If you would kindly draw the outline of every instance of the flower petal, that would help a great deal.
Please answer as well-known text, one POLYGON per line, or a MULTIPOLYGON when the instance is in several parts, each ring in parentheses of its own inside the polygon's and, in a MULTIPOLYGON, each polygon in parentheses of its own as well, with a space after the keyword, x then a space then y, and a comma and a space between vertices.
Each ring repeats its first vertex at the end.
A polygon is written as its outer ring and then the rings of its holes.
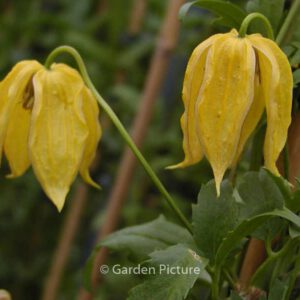
POLYGON ((287 58, 275 42, 257 35, 255 36, 247 36, 257 51, 259 57, 260 73, 261 82, 265 101, 267 117, 267 130, 265 139, 264 150, 265 166, 272 172, 277 175, 279 175, 276 165, 276 162, 286 142, 288 129, 291 122, 292 98, 292 94, 293 82, 291 68, 287 58))
POLYGON ((35 101, 32 113, 32 118, 29 139, 29 149, 30 157, 34 171, 45 192, 60 211, 64 204, 65 198, 78 171, 82 157, 88 133, 88 131, 82 111, 82 98, 80 94, 84 84, 80 76, 77 71, 63 64, 55 64, 51 66, 51 70, 41 70, 35 75, 34 80, 35 101))
POLYGON ((255 66, 255 54, 249 42, 245 39, 224 35, 223 37, 215 41, 209 50, 207 62, 207 68, 201 93, 196 104, 198 112, 198 120, 197 127, 198 135, 206 156, 213 168, 217 191, 218 196, 220 192, 220 184, 227 168, 232 164, 237 148, 243 123, 253 101, 255 66))
POLYGON ((4 151, 9 163, 11 174, 7 177, 12 178, 20 176, 27 170, 30 165, 30 162, 28 152, 28 140, 30 123, 31 111, 27 109, 26 111, 21 104, 17 103, 12 111, 10 115, 10 119, 8 124, 4 146, 4 151))
POLYGON ((101 187, 97 183, 92 180, 89 173, 89 168, 95 156, 97 148, 101 135, 101 129, 99 121, 99 107, 95 98, 92 94, 89 89, 85 87, 82 91, 83 102, 82 103, 82 108, 83 112, 89 132, 87 138, 82 160, 80 167, 80 173, 83 179, 89 184, 99 189, 101 187))
POLYGON ((265 105, 261 86, 258 75, 255 75, 254 90, 254 99, 249 111, 243 124, 239 142, 234 161, 233 160, 232 166, 235 167, 243 151, 245 145, 248 139, 255 129, 261 118, 264 111, 265 105))
POLYGON ((195 104, 199 95, 199 94, 203 80, 206 67, 205 67, 208 50, 212 43, 222 36, 222 34, 216 34, 198 45, 194 50, 188 62, 183 85, 182 96, 185 110, 180 120, 181 126, 183 133, 183 149, 185 154, 185 158, 181 163, 167 167, 168 169, 181 168, 197 163, 203 158, 203 152, 199 140, 196 133, 196 125, 197 117, 195 111, 195 104))
MULTIPOLYGON (((0 162, 3 147, 7 133, 8 124, 10 124, 10 134, 17 134, 20 139, 22 132, 16 133, 16 131, 21 130, 26 134, 26 128, 27 124, 26 113, 24 113, 22 120, 15 119, 19 117, 21 113, 19 108, 23 103, 25 91, 33 75, 43 67, 36 61, 22 61, 14 66, 14 67, 0 84, 0 162), (23 120, 26 124, 22 125, 19 123, 23 120), (17 124, 13 125, 14 119, 17 124), (17 108, 18 112, 14 112, 17 108), (20 126, 24 126, 24 128, 20 128, 20 126)), ((12 170, 13 175, 21 175, 21 173, 25 171, 27 163, 26 161, 28 156, 27 151, 27 147, 21 148, 21 145, 16 149, 14 154, 7 148, 8 159, 11 167, 16 169, 12 170), (12 167, 12 160, 14 156, 17 160, 18 159, 15 155, 18 152, 20 156, 20 161, 16 163, 14 167, 12 167), (22 153, 18 150, 22 149, 22 153)), ((11 146, 13 147, 12 137, 9 137, 11 146)))

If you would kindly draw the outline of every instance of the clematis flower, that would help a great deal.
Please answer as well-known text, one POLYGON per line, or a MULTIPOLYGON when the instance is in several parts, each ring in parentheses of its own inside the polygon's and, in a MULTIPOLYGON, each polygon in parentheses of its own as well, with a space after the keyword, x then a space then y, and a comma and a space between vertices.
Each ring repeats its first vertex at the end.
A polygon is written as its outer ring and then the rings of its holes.
POLYGON ((60 212, 64 204, 66 196, 74 179, 79 172, 84 180, 95 187, 100 187, 91 179, 88 169, 94 157, 101 134, 101 129, 98 120, 99 109, 96 100, 90 91, 85 85, 79 73, 74 69, 64 64, 52 64, 49 70, 36 61, 22 61, 15 66, 0 84, 0 153, 4 152, 11 170, 9 177, 14 178, 22 175, 32 165, 34 172, 44 191, 60 212))
POLYGON ((185 110, 181 120, 181 125, 183 133, 183 148, 185 155, 183 162, 168 168, 180 168, 195 164, 205 156, 211 164, 215 179, 218 196, 220 192, 220 184, 226 170, 236 164, 248 139, 260 120, 265 109, 267 117, 267 128, 264 145, 264 153, 265 167, 275 174, 279 175, 276 165, 276 161, 286 142, 288 128, 291 121, 292 93, 293 82, 291 69, 287 58, 275 42, 258 34, 248 35, 243 38, 239 37, 235 29, 225 34, 216 34, 204 41, 195 48, 188 62, 183 85, 183 101, 185 110))

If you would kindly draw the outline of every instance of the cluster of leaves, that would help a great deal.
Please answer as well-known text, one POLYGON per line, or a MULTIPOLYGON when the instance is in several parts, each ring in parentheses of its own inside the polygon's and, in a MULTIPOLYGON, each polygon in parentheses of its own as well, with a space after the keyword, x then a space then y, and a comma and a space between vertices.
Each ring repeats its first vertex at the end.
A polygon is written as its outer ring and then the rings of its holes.
MULTIPOLYGON (((217 284, 223 287, 220 294, 224 297, 229 296, 230 290, 234 288, 228 280, 228 276, 236 279, 238 268, 237 262, 241 259, 239 253, 245 243, 245 239, 251 237, 259 238, 267 242, 273 240, 275 236, 281 233, 290 232, 289 236, 277 242, 278 252, 271 252, 267 261, 268 273, 263 276, 258 272, 252 281, 256 286, 269 291, 269 297, 260 299, 287 299, 291 292, 288 288, 295 278, 289 276, 290 268, 297 259, 297 251, 300 244, 299 236, 300 218, 287 207, 300 210, 299 192, 292 193, 289 184, 280 178, 276 178, 263 168, 260 172, 247 172, 240 179, 235 189, 228 181, 223 181, 221 196, 217 198, 213 181, 203 185, 200 191, 197 204, 193 206, 192 218, 193 222, 193 232, 191 233, 186 229, 168 221, 162 216, 151 222, 142 225, 125 228, 111 235, 102 242, 96 250, 103 246, 115 250, 137 255, 141 263, 147 266, 157 267, 161 265, 176 266, 182 268, 193 268, 198 267, 202 270, 201 274, 170 274, 162 272, 151 276, 131 290, 127 299, 133 300, 138 299, 175 300, 186 299, 190 291, 196 282, 201 285, 214 284, 216 274, 222 278, 217 284), (285 259, 288 251, 289 259, 285 259)), ((86 284, 89 289, 90 268, 86 268, 86 284)), ((232 293, 229 299, 242 299, 236 294, 232 293)))

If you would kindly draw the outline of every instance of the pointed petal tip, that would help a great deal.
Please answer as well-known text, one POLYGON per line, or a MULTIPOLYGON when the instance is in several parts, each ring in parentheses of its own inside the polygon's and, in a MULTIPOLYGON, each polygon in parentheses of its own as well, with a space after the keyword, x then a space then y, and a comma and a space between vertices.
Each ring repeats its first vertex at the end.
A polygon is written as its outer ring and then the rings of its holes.
POLYGON ((275 163, 273 164, 268 166, 266 165, 263 167, 266 169, 274 175, 278 177, 282 176, 281 175, 278 170, 275 164, 275 163))
POLYGON ((17 178, 23 175, 25 172, 19 172, 11 171, 11 173, 4 176, 8 179, 12 179, 17 178))
POLYGON ((80 172, 80 174, 82 178, 84 181, 85 182, 90 185, 99 190, 102 190, 102 187, 92 179, 88 171, 87 170, 83 172, 80 172))
POLYGON ((224 173, 225 172, 218 172, 214 171, 215 182, 216 192, 217 198, 219 198, 221 193, 221 184, 223 179, 224 173))
POLYGON ((195 163, 189 163, 189 162, 185 160, 177 164, 173 165, 171 165, 164 168, 167 170, 171 170, 179 168, 183 168, 191 166, 191 165, 195 163))
POLYGON ((177 165, 171 165, 164 168, 167 170, 173 170, 179 168, 180 168, 180 164, 175 164, 177 165))
POLYGON ((60 214, 62 210, 64 205, 65 199, 55 199, 55 200, 50 198, 51 202, 54 204, 57 209, 60 214))
POLYGON ((64 205, 60 206, 55 205, 57 209, 57 210, 60 214, 62 211, 63 206, 64 205))
POLYGON ((12 174, 9 174, 5 175, 5 178, 9 179, 13 179, 17 177, 16 175, 15 177, 15 175, 11 173, 12 174))
POLYGON ((94 181, 92 180, 88 182, 87 183, 92 186, 98 190, 102 190, 102 187, 94 181))
POLYGON ((217 184, 216 182, 216 188, 217 198, 221 197, 220 196, 220 183, 217 184))
POLYGON ((48 188, 48 189, 43 188, 44 191, 48 197, 50 201, 54 204, 58 211, 59 212, 61 212, 65 203, 66 197, 69 190, 70 189, 51 188, 53 189, 48 188))

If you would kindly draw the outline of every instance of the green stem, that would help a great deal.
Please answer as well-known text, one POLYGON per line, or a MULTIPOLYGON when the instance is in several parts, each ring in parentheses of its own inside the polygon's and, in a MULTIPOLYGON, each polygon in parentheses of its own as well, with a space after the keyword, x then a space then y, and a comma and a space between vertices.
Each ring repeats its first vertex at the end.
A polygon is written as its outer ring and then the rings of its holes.
POLYGON ((214 269, 214 274, 212 279, 211 294, 211 299, 214 300, 219 300, 219 283, 220 279, 221 271, 219 267, 216 267, 215 271, 214 269))
POLYGON ((248 28, 251 22, 255 19, 259 19, 264 22, 262 23, 264 24, 267 31, 267 37, 270 39, 274 40, 274 36, 272 27, 269 21, 263 14, 257 12, 247 15, 247 16, 243 21, 240 28, 239 32, 239 36, 241 37, 245 37, 247 33, 248 28))
POLYGON ((297 256, 295 263, 294 268, 289 277, 289 286, 287 294, 285 299, 287 300, 290 299, 290 296, 292 292, 295 285, 295 283, 299 275, 300 267, 300 256, 297 256))
POLYGON ((280 46, 283 42, 285 38, 287 33, 289 30, 291 25, 296 17, 299 15, 300 11, 300 0, 294 0, 292 5, 286 18, 282 26, 281 27, 279 32, 276 38, 276 43, 280 46))
POLYGON ((272 253, 260 266, 256 271, 251 280, 251 285, 256 285, 258 279, 264 277, 264 274, 266 270, 270 265, 272 262, 284 256, 290 248, 294 245, 295 241, 296 240, 289 239, 285 245, 279 251, 275 252, 272 251, 272 253))
POLYGON ((136 157, 140 162, 151 179, 161 193, 165 198, 170 206, 184 226, 192 233, 192 229, 191 225, 177 206, 173 199, 161 182, 155 173, 135 144, 130 136, 117 116, 105 100, 101 96, 96 89, 91 80, 89 76, 84 63, 79 53, 73 48, 69 46, 60 46, 53 50, 49 55, 45 63, 45 67, 49 68, 53 61, 56 56, 64 52, 70 54, 75 60, 77 64, 81 74, 86 84, 92 92, 100 105, 110 118, 118 130, 122 137, 128 145, 133 152, 136 157))

